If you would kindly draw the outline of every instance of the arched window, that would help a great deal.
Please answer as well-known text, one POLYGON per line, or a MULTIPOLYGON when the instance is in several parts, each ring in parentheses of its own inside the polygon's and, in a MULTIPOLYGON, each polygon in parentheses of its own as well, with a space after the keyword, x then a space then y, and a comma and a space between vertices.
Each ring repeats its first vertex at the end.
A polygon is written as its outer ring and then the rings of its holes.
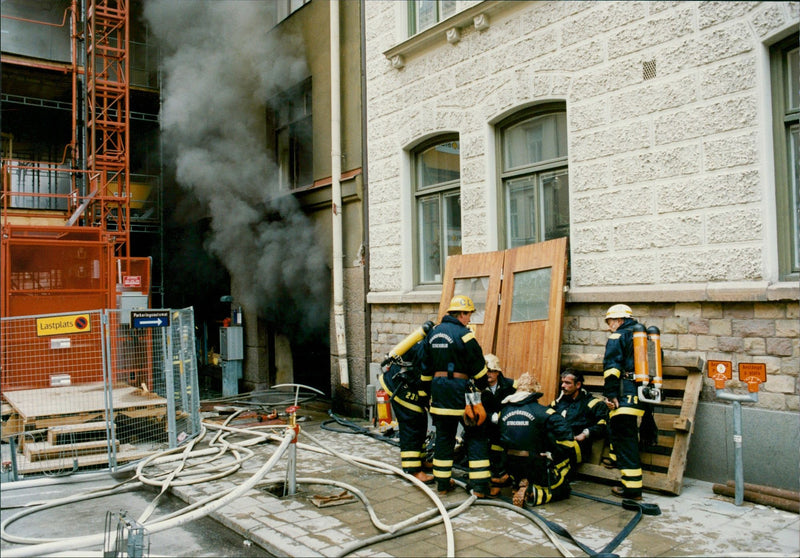
POLYGON ((566 113, 563 106, 551 105, 515 115, 500 124, 500 152, 505 241, 506 247, 511 248, 569 235, 569 177, 567 163, 566 113))
POLYGON ((413 187, 415 198, 415 214, 417 235, 416 242, 417 267, 416 274, 418 284, 430 284, 441 283, 447 256, 461 254, 460 164, 459 140, 457 136, 447 136, 424 144, 413 152, 413 187))

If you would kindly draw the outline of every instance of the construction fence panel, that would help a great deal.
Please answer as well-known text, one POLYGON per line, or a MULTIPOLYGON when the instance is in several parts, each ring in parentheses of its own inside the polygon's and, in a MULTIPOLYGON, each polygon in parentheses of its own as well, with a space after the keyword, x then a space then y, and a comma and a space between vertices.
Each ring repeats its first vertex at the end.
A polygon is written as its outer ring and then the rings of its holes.
POLYGON ((6 318, 0 320, 3 416, 3 461, 11 460, 15 474, 62 474, 86 468, 113 468, 177 445, 200 431, 193 309, 154 311, 171 317, 155 327, 131 320, 131 311, 107 310, 6 318))

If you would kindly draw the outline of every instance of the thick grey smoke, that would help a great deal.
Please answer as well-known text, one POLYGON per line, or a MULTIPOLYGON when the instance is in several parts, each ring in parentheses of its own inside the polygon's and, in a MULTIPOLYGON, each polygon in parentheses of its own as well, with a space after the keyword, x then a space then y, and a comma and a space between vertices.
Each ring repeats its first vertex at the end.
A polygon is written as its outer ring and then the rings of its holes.
POLYGON ((291 37, 270 34, 275 3, 261 0, 147 0, 144 16, 161 47, 163 68, 161 125, 165 145, 175 162, 177 182, 203 204, 203 213, 211 217, 213 235, 206 248, 220 259, 242 291, 242 302, 249 308, 257 308, 278 330, 296 334, 303 331, 315 335, 328 318, 329 275, 325 254, 316 241, 313 228, 292 195, 275 198, 277 174, 272 156, 265 147, 267 101, 280 91, 308 77, 302 44, 291 37))

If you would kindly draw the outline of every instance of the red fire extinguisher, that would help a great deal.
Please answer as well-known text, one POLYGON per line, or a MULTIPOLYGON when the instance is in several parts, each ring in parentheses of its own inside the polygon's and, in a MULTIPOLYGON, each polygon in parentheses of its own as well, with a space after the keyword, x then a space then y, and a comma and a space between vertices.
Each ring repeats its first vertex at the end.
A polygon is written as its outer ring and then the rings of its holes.
POLYGON ((389 424, 393 421, 389 394, 384 389, 380 389, 376 392, 377 410, 377 414, 378 424, 381 425, 389 424))

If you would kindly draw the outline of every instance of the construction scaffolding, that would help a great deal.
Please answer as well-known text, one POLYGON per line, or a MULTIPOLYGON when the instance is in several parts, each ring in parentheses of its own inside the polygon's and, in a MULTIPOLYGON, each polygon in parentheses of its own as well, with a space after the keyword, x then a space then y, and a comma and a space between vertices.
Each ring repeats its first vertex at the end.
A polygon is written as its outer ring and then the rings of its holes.
POLYGON ((15 64, 51 71, 69 72, 71 82, 71 137, 64 139, 65 147, 60 161, 32 161, 15 158, 12 136, 5 137, 2 165, 2 272, 0 276, 0 316, 22 316, 100 308, 119 308, 121 293, 132 291, 149 296, 151 284, 151 258, 131 258, 130 243, 132 197, 136 191, 135 205, 141 210, 150 191, 147 183, 131 184, 130 165, 129 0, 87 0, 81 13, 78 0, 70 0, 61 25, 5 15, 16 23, 62 27, 69 23, 70 62, 53 61, 49 62, 15 59, 15 64))

